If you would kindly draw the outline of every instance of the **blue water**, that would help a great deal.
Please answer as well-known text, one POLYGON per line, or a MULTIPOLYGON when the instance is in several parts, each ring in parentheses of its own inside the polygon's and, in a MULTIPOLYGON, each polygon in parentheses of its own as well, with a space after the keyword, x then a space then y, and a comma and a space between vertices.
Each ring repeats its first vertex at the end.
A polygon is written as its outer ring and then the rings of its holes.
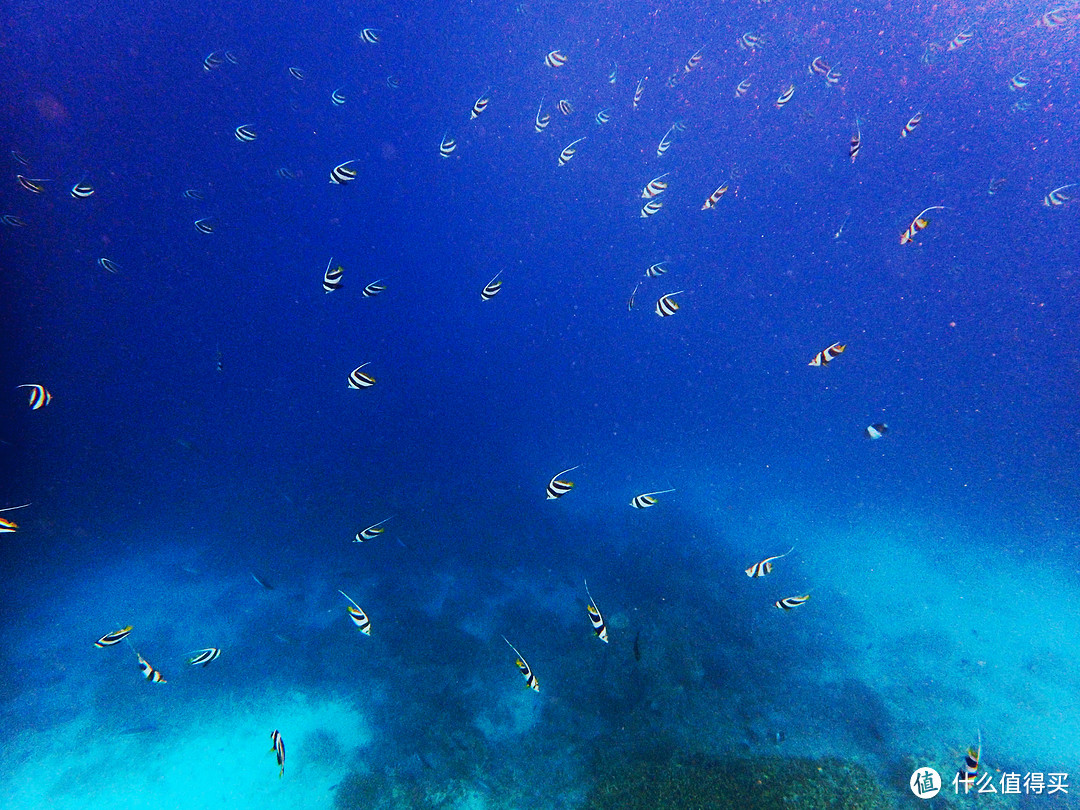
POLYGON ((987 773, 1069 771, 1079 758, 1077 574, 1079 185, 1057 207, 1043 204, 1050 190, 1080 181, 1076 11, 1055 28, 1036 24, 1044 5, 712 3, 527 3, 457 4, 13 4, 4 16, 4 151, 13 150, 0 207, 26 224, 2 229, 1 505, 19 529, 3 535, 0 694, 9 807, 204 807, 274 801, 281 807, 358 806, 342 786, 366 785, 365 806, 584 807, 596 758, 832 754, 865 764, 901 802, 912 763, 954 770, 981 732, 987 773), (170 682, 144 684, 128 644, 95 650, 93 640, 130 623, 132 643, 170 682), (373 623, 371 639, 351 627, 339 588, 361 603, 373 623), (591 635, 583 578, 609 625, 609 646, 591 635), (644 184, 667 172, 657 215, 640 217, 644 184), (744 567, 795 546, 766 579, 747 579, 744 567), (520 649, 542 686, 528 691, 502 635, 520 649), (569 495, 546 501, 548 479, 575 464, 569 495), (186 666, 188 652, 215 645, 224 652, 204 670, 186 666), (266 750, 275 727, 287 742, 285 777, 266 750), (321 279, 329 260, 344 267, 343 288, 325 295, 321 279), (31 411, 23 384, 44 384, 53 401, 31 411), (807 69, 817 55, 840 72, 835 87, 807 69), (363 362, 377 384, 351 391, 346 377, 363 362), (806 364, 835 342, 848 348, 825 369, 806 364), (898 238, 926 206, 930 224, 904 246, 898 238), (649 510, 628 506, 635 494, 672 488, 649 510), (334 186, 329 170, 350 159, 358 179, 334 186), (657 318, 657 298, 677 290, 678 312, 657 318), (350 543, 357 531, 391 517, 370 543, 350 543), (811 601, 785 613, 773 601, 807 592, 811 601), (673 122, 685 123, 661 158, 656 147, 673 122), (48 181, 37 195, 16 183, 16 174, 48 181), (498 272, 503 288, 488 302, 479 293, 498 272), (700 206, 725 181, 731 188, 712 210, 700 206), (756 52, 737 46, 746 31, 764 37, 756 52), (543 64, 553 48, 570 57, 559 69, 543 64), (82 179, 96 189, 86 200, 68 194, 82 179), (884 421, 890 432, 873 442, 862 431, 884 421), (438 154, 444 133, 458 142, 448 160, 438 154), (387 291, 365 299, 363 286, 380 278, 387 291), (951 52, 946 45, 965 28, 975 36, 951 52), (644 269, 663 260, 669 273, 646 279, 644 269), (249 144, 232 134, 242 124, 258 133, 249 144), (206 71, 207 53, 236 57, 206 71), (558 153, 584 135, 565 167, 558 153), (101 773, 125 770, 122 789, 101 773), (533 131, 539 105, 551 124, 533 131))

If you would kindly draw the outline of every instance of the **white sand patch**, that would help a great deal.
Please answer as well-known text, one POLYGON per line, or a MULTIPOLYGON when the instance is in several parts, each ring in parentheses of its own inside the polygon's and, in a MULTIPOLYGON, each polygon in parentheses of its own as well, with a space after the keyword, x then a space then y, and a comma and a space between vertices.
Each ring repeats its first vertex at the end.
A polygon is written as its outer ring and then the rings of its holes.
POLYGON ((7 767, 0 787, 6 810, 48 807, 58 810, 123 807, 129 810, 237 807, 269 799, 278 808, 324 808, 332 805, 332 788, 348 770, 356 749, 370 744, 373 737, 363 717, 347 702, 318 699, 296 691, 264 704, 247 706, 229 715, 205 718, 183 732, 104 737, 69 725, 46 736, 28 733, 9 741, 8 764, 19 762, 18 767, 7 767), (271 731, 280 729, 286 748, 285 776, 281 779, 271 747, 271 731))

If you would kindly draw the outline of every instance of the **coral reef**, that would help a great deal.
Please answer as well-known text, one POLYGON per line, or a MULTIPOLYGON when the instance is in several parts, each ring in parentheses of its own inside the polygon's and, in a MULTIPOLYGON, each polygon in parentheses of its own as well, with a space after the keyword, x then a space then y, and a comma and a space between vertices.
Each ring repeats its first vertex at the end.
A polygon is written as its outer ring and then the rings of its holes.
POLYGON ((586 804, 588 810, 830 810, 891 810, 893 805, 871 774, 858 764, 830 758, 821 760, 768 757, 724 760, 695 757, 661 764, 651 763, 620 764, 601 772, 586 804))

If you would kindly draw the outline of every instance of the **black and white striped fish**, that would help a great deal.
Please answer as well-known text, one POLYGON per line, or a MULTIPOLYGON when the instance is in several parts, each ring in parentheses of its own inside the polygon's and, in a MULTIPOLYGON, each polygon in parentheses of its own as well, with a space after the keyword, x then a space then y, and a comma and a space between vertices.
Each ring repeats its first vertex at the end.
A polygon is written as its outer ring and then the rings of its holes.
POLYGON ((553 500, 561 497, 566 494, 574 487, 574 482, 559 480, 559 476, 579 468, 580 464, 562 471, 551 478, 547 486, 546 491, 548 500, 553 500))
POLYGON ((370 361, 359 366, 351 372, 348 378, 348 387, 352 389, 363 389, 372 387, 376 382, 375 378, 361 371, 365 366, 370 365, 370 361))
POLYGON ((24 384, 16 386, 16 388, 30 388, 28 400, 29 407, 33 410, 37 410, 43 408, 51 402, 52 396, 50 392, 41 384, 24 384))
POLYGON ((212 218, 207 217, 195 221, 194 224, 195 228, 200 232, 206 234, 210 234, 214 231, 215 227, 212 221, 212 218))
POLYGON ((747 94, 752 84, 751 80, 748 78, 741 81, 738 85, 735 92, 737 98, 742 98, 747 94))
POLYGON ((808 364, 809 366, 820 367, 825 367, 840 354, 846 350, 846 344, 834 343, 825 349, 817 353, 808 364))
POLYGON ((808 593, 804 595, 787 597, 776 601, 773 607, 787 611, 795 608, 803 604, 809 600, 810 596, 808 593))
POLYGON ((386 530, 381 525, 390 520, 393 517, 391 516, 376 523, 362 530, 355 535, 353 542, 360 542, 360 543, 374 539, 386 530))
POLYGON ((633 97, 633 107, 636 111, 642 99, 644 88, 644 82, 647 77, 639 78, 633 97))
POLYGON ((73 198, 80 199, 84 199, 93 195, 96 190, 92 185, 83 180, 72 187, 70 193, 73 198))
POLYGON ((865 428, 864 432, 864 436, 872 440, 876 440, 881 438, 887 434, 889 429, 886 423, 874 423, 865 428))
POLYGON ((243 142, 249 142, 254 141, 257 137, 257 133, 252 129, 250 125, 241 125, 234 130, 234 134, 237 139, 243 142))
POLYGON ((648 277, 657 277, 668 272, 668 270, 665 266, 668 261, 662 261, 653 264, 645 270, 645 275, 648 277))
POLYGON ((672 315, 679 309, 679 305, 671 297, 682 293, 685 291, 677 291, 665 295, 658 299, 655 309, 656 314, 661 317, 667 317, 672 315))
POLYGON ((961 770, 958 774, 958 784, 962 784, 966 793, 974 787, 977 777, 981 755, 981 728, 978 732, 978 742, 977 747, 969 747, 964 758, 964 763, 961 770))
POLYGON ((283 741, 280 732, 275 729, 272 733, 272 747, 271 751, 275 753, 277 762, 280 767, 279 778, 283 777, 285 760, 285 751, 283 741))
POLYGON ((358 34, 359 39, 368 44, 377 44, 380 42, 379 29, 369 28, 363 28, 358 34))
POLYGON ((362 609, 346 594, 340 590, 339 591, 351 604, 347 609, 350 619, 359 630, 366 635, 371 636, 370 621, 362 609))
POLYGON ((98 265, 107 272, 114 274, 119 273, 119 266, 111 259, 102 257, 97 260, 98 265))
POLYGON ((773 566, 772 561, 783 558, 792 552, 794 547, 792 547, 789 552, 764 559, 754 564, 745 570, 746 576, 754 578, 762 577, 772 572, 773 566))
POLYGON ((912 133, 922 120, 924 115, 923 111, 918 111, 912 116, 904 126, 900 134, 900 138, 905 138, 912 133))
POLYGON ((644 199, 652 199, 665 191, 668 187, 668 181, 662 180, 670 173, 667 172, 649 181, 642 191, 641 196, 644 199))
POLYGON ((95 642, 94 646, 98 648, 103 648, 117 644, 124 640, 133 631, 130 625, 106 634, 95 642))
POLYGON ((557 104, 557 109, 565 116, 569 116, 573 111, 573 106, 569 100, 565 99, 561 99, 557 104))
POLYGON ((485 94, 476 100, 470 112, 470 120, 476 119, 481 114, 482 114, 487 107, 490 101, 490 97, 485 94))
POLYGON ((211 662, 219 657, 221 653, 221 649, 213 647, 195 651, 188 660, 188 664, 194 666, 201 665, 205 667, 211 662))
POLYGON ((537 680, 528 664, 514 646, 503 635, 503 640, 509 645, 515 654, 516 658, 516 664, 524 678, 528 687, 539 693, 539 685, 537 680))
POLYGON ((631 500, 630 505, 635 508, 642 509, 654 506, 659 501, 653 496, 674 492, 676 489, 668 489, 666 490, 649 492, 637 495, 631 500))
POLYGON ((453 138, 449 137, 448 133, 445 133, 440 143, 440 156, 443 158, 449 158, 457 147, 457 143, 453 138))
POLYGON ((329 183, 343 185, 356 179, 357 175, 357 171, 349 166, 356 161, 356 158, 337 165, 331 170, 329 183))
POLYGON ((779 109, 788 103, 792 98, 795 92, 795 84, 790 84, 788 88, 780 94, 775 103, 775 106, 779 109))
POLYGON ((377 279, 364 287, 362 293, 363 297, 370 298, 375 297, 386 290, 386 285, 382 283, 383 279, 377 279))
POLYGON ((551 116, 548 114, 543 114, 542 109, 543 99, 538 108, 535 119, 534 128, 537 133, 541 132, 549 125, 551 116))
POLYGON ((576 145, 585 139, 585 135, 583 137, 575 140, 565 147, 560 154, 558 161, 560 167, 565 165, 574 155, 576 151, 576 145))
POLYGON ((555 68, 563 66, 568 62, 568 56, 557 50, 553 50, 546 55, 545 60, 545 65, 551 68, 555 68))
POLYGON ((4 214, 0 219, 4 224, 10 227, 26 227, 27 223, 24 219, 16 215, 10 214, 4 214))
POLYGON ((481 292, 481 297, 482 301, 487 301, 494 297, 501 289, 503 282, 497 278, 501 275, 501 271, 487 283, 481 292))
POLYGON ((36 194, 43 194, 46 189, 43 183, 52 182, 48 179, 32 179, 19 174, 17 180, 20 186, 29 191, 36 194))
POLYGON ((1069 194, 1064 193, 1068 189, 1080 185, 1076 183, 1072 183, 1056 188, 1047 193, 1044 198, 1043 204, 1048 207, 1061 207, 1073 197, 1069 194))
POLYGON ((654 215, 662 208, 664 203, 659 200, 650 200, 643 205, 640 214, 640 218, 648 218, 654 215))
POLYGON ((147 680, 156 683, 165 683, 167 682, 163 675, 149 664, 137 651, 136 653, 140 669, 147 680))
POLYGON ((337 290, 341 288, 343 284, 342 279, 344 268, 340 264, 332 268, 333 260, 332 256, 324 273, 323 286, 324 292, 329 293, 337 290))
POLYGON ((657 156, 660 157, 664 155, 671 146, 670 136, 676 126, 672 125, 662 138, 657 148, 657 156))
POLYGON ((289 67, 288 72, 291 76, 299 81, 304 81, 305 76, 302 70, 296 67, 289 67))
POLYGON ((606 108, 599 111, 598 112, 595 117, 595 122, 599 125, 603 125, 609 122, 611 117, 610 112, 610 108, 606 108))
POLYGON ((589 602, 586 607, 593 630, 596 635, 602 642, 609 643, 607 628, 602 616, 596 605, 595 601, 592 597, 588 587, 587 580, 585 580, 585 587, 589 602))
POLYGON ((729 186, 728 182, 725 182, 710 195, 701 207, 701 210, 707 210, 712 208, 715 206, 728 190, 729 186))
POLYGON ((331 96, 331 100, 334 106, 340 106, 346 103, 346 96, 342 93, 343 87, 339 87, 332 92, 331 96))

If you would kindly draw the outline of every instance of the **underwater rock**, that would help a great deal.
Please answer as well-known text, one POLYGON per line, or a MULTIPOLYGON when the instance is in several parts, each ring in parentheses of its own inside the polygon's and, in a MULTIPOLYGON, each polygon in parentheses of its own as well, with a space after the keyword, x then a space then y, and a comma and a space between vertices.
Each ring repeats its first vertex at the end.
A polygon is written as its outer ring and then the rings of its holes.
POLYGON ((890 810, 894 805, 868 770, 859 764, 833 758, 817 760, 765 757, 722 760, 697 757, 663 764, 644 762, 625 764, 603 772, 590 792, 585 807, 591 810, 780 810, 890 810))

